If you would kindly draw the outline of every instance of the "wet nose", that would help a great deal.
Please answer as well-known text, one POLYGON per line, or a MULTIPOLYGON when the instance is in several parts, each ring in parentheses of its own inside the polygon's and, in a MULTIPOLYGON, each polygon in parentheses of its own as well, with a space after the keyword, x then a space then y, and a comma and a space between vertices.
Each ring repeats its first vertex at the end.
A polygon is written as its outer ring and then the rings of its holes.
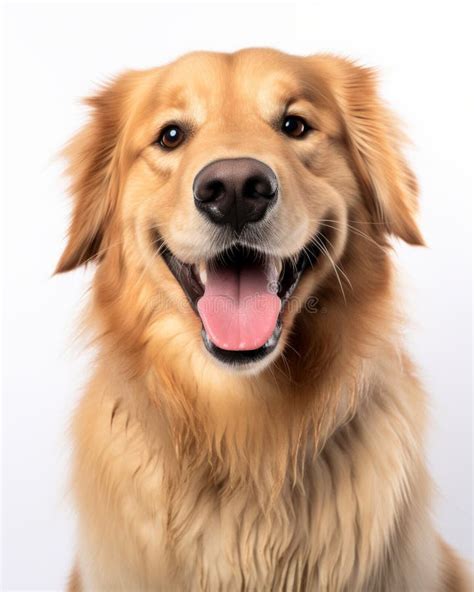
POLYGON ((270 167, 258 160, 251 158, 220 159, 207 165, 196 175, 193 186, 194 199, 197 209, 213 222, 220 225, 229 224, 239 235, 246 224, 256 222, 262 219, 269 208, 277 202, 278 192, 278 184, 276 176, 270 167))

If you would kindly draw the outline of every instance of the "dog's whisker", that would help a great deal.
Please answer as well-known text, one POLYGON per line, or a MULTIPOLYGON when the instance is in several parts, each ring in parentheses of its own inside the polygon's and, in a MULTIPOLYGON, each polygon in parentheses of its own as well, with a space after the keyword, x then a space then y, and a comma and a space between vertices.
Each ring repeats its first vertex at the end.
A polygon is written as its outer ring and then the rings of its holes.
POLYGON ((331 263, 340 287, 343 298, 347 305, 347 301, 343 286, 341 281, 337 267, 327 248, 324 244, 319 238, 320 237, 315 237, 316 244, 327 257, 331 263))
MULTIPOLYGON (((341 264, 339 263, 335 264, 347 282, 352 291, 353 291, 353 287, 351 282, 348 276, 347 275, 344 271, 341 264)), ((334 246, 333 244, 329 238, 323 234, 321 232, 321 234, 326 242, 330 244, 333 248, 334 250, 334 246)))
POLYGON ((383 246, 376 241, 371 237, 365 233, 356 228, 354 228, 351 224, 347 223, 343 223, 339 221, 335 220, 329 222, 341 224, 342 227, 335 227, 329 224, 328 225, 324 219, 319 221, 322 226, 333 229, 337 231, 341 232, 345 229, 343 227, 345 226, 352 232, 357 235, 368 240, 372 244, 383 251, 384 251, 383 246))

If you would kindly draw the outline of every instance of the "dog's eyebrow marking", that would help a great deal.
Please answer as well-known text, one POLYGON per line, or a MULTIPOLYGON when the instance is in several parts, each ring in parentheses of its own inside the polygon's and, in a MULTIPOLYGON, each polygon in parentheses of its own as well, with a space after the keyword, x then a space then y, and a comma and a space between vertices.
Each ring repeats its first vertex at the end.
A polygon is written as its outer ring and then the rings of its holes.
POLYGON ((292 96, 285 100, 284 109, 284 113, 286 113, 291 106, 292 105, 302 99, 300 98, 302 97, 292 96))
POLYGON ((297 101, 292 95, 289 99, 286 94, 280 95, 275 99, 275 103, 273 107, 269 109, 269 112, 267 112, 267 118, 269 115, 269 120, 272 126, 279 127, 287 111, 292 104, 297 101))

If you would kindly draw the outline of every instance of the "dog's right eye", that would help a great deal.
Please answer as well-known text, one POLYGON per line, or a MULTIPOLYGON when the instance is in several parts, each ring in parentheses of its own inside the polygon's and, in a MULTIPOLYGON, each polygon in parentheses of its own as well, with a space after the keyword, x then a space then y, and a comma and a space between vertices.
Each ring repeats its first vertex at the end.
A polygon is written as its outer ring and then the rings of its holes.
POLYGON ((177 125, 171 124, 162 129, 159 135, 157 142, 160 146, 168 150, 172 150, 178 146, 183 142, 185 135, 183 130, 177 125))

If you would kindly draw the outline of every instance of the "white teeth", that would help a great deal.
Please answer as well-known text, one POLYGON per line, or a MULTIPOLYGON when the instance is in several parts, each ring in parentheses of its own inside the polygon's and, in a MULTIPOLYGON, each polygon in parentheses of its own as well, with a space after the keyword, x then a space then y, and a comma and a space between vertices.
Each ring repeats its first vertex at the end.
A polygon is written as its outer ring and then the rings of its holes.
POLYGON ((207 272, 206 263, 202 260, 199 265, 199 276, 202 283, 205 286, 207 282, 207 272))
POLYGON ((277 277, 279 277, 281 273, 283 266, 283 264, 282 259, 278 258, 276 261, 276 267, 277 277))
POLYGON ((267 276, 270 281, 277 281, 280 275, 282 268, 282 261, 280 258, 272 257, 268 260, 267 269, 267 276))

